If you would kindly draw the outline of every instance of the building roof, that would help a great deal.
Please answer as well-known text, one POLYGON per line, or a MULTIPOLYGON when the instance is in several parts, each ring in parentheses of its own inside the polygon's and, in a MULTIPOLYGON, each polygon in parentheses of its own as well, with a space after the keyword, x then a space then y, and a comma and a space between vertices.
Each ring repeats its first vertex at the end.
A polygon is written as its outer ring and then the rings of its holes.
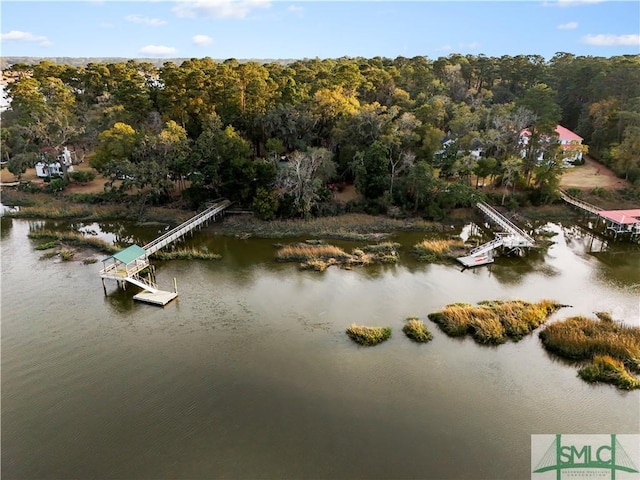
MULTIPOLYGON (((555 130, 558 135, 560 140, 575 141, 582 142, 583 138, 578 135, 570 130, 560 125, 557 125, 555 130)), ((531 136, 530 130, 524 129, 520 134, 526 136, 531 136)))
POLYGON ((146 255, 146 250, 143 248, 136 245, 132 245, 104 259, 103 262, 112 258, 113 258, 125 264, 131 263, 138 258, 146 255))
POLYGON ((598 212, 598 215, 606 219, 614 222, 618 224, 640 224, 640 209, 633 209, 629 210, 623 210, 601 211, 598 212))
POLYGON ((559 136, 560 140, 577 141, 581 142, 584 139, 572 131, 558 124, 555 129, 559 136))

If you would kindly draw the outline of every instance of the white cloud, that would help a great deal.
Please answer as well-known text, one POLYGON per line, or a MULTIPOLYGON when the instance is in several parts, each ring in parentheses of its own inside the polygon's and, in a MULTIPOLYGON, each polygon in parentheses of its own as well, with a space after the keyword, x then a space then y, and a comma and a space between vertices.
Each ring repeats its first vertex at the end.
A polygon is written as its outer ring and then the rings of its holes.
POLYGON ((557 29, 566 30, 576 29, 578 27, 578 23, 576 22, 569 22, 567 23, 558 25, 557 28, 557 29))
POLYGON ((436 49, 436 51, 449 52, 451 52, 453 49, 451 45, 447 44, 447 45, 442 46, 436 49))
POLYGON ((480 44, 477 42, 471 42, 473 43, 465 44, 459 44, 460 48, 466 48, 474 50, 480 48, 480 44))
POLYGON ((157 45, 147 45, 139 50, 139 53, 147 55, 158 56, 167 56, 175 54, 177 52, 176 48, 172 47, 157 45))
POLYGON ((125 16, 125 20, 129 22, 151 26, 159 26, 163 25, 167 23, 166 21, 158 18, 153 18, 139 15, 135 14, 125 16))
POLYGON ((613 34, 604 34, 592 35, 590 34, 582 37, 582 42, 590 45, 603 46, 640 46, 640 35, 636 34, 615 35, 613 34))
POLYGON ((52 46, 52 42, 45 36, 34 35, 34 33, 15 30, 13 30, 7 33, 2 33, 0 36, 0 40, 3 42, 13 41, 26 42, 32 42, 37 43, 41 46, 46 47, 52 46))
POLYGON ((192 37, 192 40, 195 45, 204 46, 209 45, 213 43, 213 38, 209 36, 201 34, 199 34, 192 37))
POLYGON ((296 13, 300 13, 304 11, 304 8, 300 6, 292 5, 291 5, 286 9, 290 12, 296 13))
POLYGON ((184 17, 191 18, 195 17, 216 18, 234 18, 241 19, 247 16, 251 10, 258 8, 269 8, 271 4, 270 0, 178 0, 178 5, 173 8, 173 12, 179 17, 184 17))

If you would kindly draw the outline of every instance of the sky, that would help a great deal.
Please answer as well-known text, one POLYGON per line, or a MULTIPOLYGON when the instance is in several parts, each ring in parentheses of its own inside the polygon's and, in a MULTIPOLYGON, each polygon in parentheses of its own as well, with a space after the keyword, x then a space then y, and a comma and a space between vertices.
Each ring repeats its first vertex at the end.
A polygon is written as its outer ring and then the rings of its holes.
POLYGON ((265 0, 115 1, 111 0, 73 1, 2 1, 0 5, 1 25, 0 55, 5 56, 165 58, 264 59, 296 59, 309 58, 426 56, 433 59, 455 53, 492 56, 534 54, 550 59, 557 52, 606 57, 640 53, 640 5, 639 1, 567 0, 513 1, 305 1, 265 0))

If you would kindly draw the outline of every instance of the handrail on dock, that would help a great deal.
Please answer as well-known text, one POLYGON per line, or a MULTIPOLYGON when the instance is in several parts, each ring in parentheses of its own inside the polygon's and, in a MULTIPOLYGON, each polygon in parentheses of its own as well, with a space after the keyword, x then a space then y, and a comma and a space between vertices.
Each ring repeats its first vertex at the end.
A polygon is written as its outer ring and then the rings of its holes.
POLYGON ((149 266, 149 256, 192 230, 218 214, 228 207, 232 202, 225 199, 217 199, 206 209, 142 247, 132 246, 128 249, 134 249, 135 258, 125 255, 119 260, 115 255, 109 258, 114 258, 115 262, 107 266, 100 271, 104 286, 104 279, 109 279, 121 282, 124 289, 124 282, 128 282, 142 288, 143 292, 133 297, 145 302, 163 305, 177 297, 177 286, 174 292, 166 292, 159 290, 154 280, 142 278, 139 273, 149 266))
POLYGON ((560 191, 560 195, 563 200, 568 203, 588 212, 596 215, 604 209, 601 208, 583 201, 576 198, 572 196, 561 190, 560 191))
POLYGON ((195 216, 154 240, 143 247, 146 251, 147 255, 151 255, 162 248, 190 231, 227 208, 232 203, 228 200, 222 200, 215 203, 205 210, 195 215, 195 216))
POLYGON ((513 235, 522 237, 533 246, 535 244, 535 240, 529 235, 489 205, 483 202, 478 202, 476 206, 492 220, 501 227, 508 233, 513 235))

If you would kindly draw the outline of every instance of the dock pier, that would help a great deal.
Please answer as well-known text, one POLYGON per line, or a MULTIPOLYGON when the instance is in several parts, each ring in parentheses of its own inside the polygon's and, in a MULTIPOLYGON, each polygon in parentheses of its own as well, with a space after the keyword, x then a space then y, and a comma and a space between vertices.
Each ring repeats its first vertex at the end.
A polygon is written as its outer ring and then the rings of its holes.
POLYGON ((225 199, 217 199, 209 207, 173 229, 157 238, 143 247, 132 245, 102 260, 103 264, 100 274, 106 295, 105 280, 115 280, 120 287, 124 289, 127 282, 137 286, 143 290, 134 296, 134 300, 152 304, 164 306, 178 296, 176 279, 174 279, 174 292, 160 290, 155 282, 155 274, 149 260, 149 256, 168 245, 178 240, 186 234, 224 212, 231 202, 225 199), (139 274, 149 267, 152 271, 145 278, 139 274))
POLYGON ((467 268, 485 265, 494 262, 494 251, 498 249, 506 250, 510 253, 514 253, 520 256, 524 256, 529 249, 535 246, 535 240, 520 228, 489 205, 484 202, 478 202, 476 206, 489 220, 492 223, 498 227, 499 231, 495 233, 494 239, 471 250, 468 255, 462 257, 458 257, 457 261, 467 268))
POLYGON ((581 210, 586 213, 595 217, 596 221, 594 230, 602 229, 605 234, 611 235, 616 239, 627 239, 632 242, 640 242, 640 208, 621 210, 606 210, 578 199, 570 195, 563 191, 560 191, 561 198, 567 203, 581 210))

